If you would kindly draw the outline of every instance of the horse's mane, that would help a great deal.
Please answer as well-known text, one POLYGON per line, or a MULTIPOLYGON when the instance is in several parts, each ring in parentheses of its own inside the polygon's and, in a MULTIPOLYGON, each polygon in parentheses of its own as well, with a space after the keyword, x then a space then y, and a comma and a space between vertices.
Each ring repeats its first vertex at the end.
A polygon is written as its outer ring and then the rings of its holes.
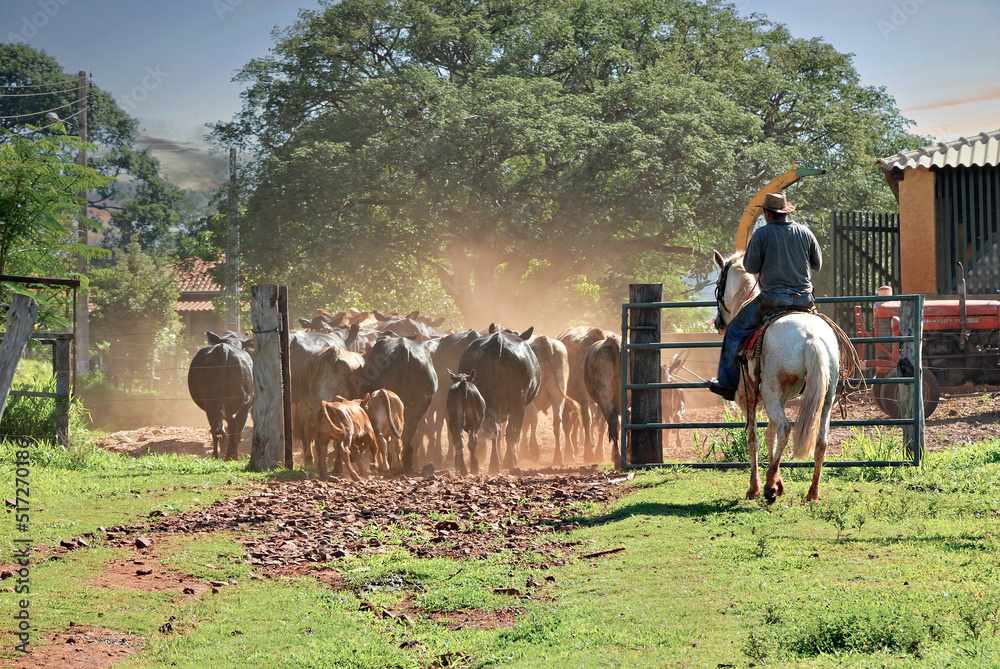
POLYGON ((744 289, 745 294, 738 296, 738 302, 744 303, 752 296, 757 285, 750 274, 748 273, 743 265, 744 251, 738 251, 724 259, 724 267, 720 273, 721 282, 717 283, 716 292, 716 299, 720 301, 724 300, 724 294, 728 277, 722 278, 727 274, 727 270, 738 268, 738 280, 743 284, 749 283, 748 290, 744 289))

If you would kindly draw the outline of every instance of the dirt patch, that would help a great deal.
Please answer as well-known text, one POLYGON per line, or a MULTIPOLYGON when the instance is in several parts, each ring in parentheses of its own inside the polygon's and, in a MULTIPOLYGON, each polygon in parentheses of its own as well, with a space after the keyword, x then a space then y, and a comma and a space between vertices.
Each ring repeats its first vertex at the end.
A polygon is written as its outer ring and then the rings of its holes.
POLYGON ((512 628, 517 623, 522 611, 516 608, 505 607, 501 609, 493 610, 466 609, 447 612, 434 612, 428 616, 431 620, 445 625, 452 631, 466 629, 487 630, 505 628, 512 628))
MULTIPOLYGON (((138 457, 150 454, 168 454, 191 455, 202 457, 212 457, 212 437, 208 427, 169 426, 151 426, 133 430, 118 431, 101 437, 95 440, 96 445, 111 452, 124 453, 138 457)), ((248 428, 243 431, 239 452, 240 457, 249 457, 252 440, 252 428, 248 428)))
POLYGON ((130 589, 153 593, 173 591, 186 596, 194 597, 213 588, 210 584, 198 581, 173 570, 166 568, 154 557, 115 560, 104 569, 101 574, 94 582, 93 587, 105 589, 130 589))
MULTIPOLYGON (((479 558, 489 554, 508 550, 522 557, 534 552, 536 562, 561 564, 569 545, 560 540, 561 532, 578 527, 581 513, 591 514, 618 497, 628 476, 588 468, 569 472, 531 472, 521 476, 463 477, 439 476, 387 479, 273 482, 252 493, 218 501, 204 509, 166 517, 114 533, 109 540, 112 545, 131 546, 140 532, 153 540, 178 533, 193 535, 223 531, 250 531, 263 536, 244 540, 247 560, 265 575, 322 575, 324 565, 353 554, 368 554, 403 549, 418 557, 479 558)), ((176 576, 154 570, 151 574, 136 577, 146 586, 161 581, 164 588, 177 586, 176 576)), ((132 577, 144 566, 122 560, 118 569, 132 577)))
POLYGON ((65 633, 40 633, 32 642, 30 653, 22 658, 9 660, 4 666, 13 668, 50 669, 104 669, 124 660, 142 648, 145 642, 141 637, 114 630, 70 623, 70 626, 65 633))

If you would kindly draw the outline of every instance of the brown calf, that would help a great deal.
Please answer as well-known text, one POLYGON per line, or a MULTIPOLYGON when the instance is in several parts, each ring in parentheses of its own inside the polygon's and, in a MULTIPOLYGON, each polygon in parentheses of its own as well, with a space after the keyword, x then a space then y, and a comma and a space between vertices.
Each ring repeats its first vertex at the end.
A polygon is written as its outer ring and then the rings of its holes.
POLYGON ((379 448, 380 461, 378 465, 380 471, 388 472, 392 463, 402 469, 402 445, 401 434, 404 423, 404 407, 400 398, 392 391, 383 388, 375 391, 361 403, 371 422, 379 448))
POLYGON ((336 470, 339 471, 341 463, 345 465, 352 480, 359 482, 360 478, 351 463, 351 452, 361 453, 365 447, 369 449, 372 461, 377 463, 378 447, 369 417, 361 407, 362 400, 349 401, 338 396, 334 402, 322 401, 317 420, 316 458, 320 478, 324 479, 328 476, 326 464, 328 445, 331 440, 335 443, 336 453, 336 470))

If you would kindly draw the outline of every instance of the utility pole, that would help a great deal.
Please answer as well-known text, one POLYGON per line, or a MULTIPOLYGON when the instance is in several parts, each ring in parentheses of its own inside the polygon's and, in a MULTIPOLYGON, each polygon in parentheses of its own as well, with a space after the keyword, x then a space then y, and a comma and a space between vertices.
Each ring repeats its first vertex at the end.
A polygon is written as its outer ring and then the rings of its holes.
POLYGON ((226 256, 228 287, 226 323, 227 329, 236 332, 240 331, 239 295, 240 291, 240 271, 238 215, 236 172, 236 148, 229 148, 229 166, 228 221, 229 225, 226 256))
MULTIPOLYGON (((84 377, 89 372, 89 299, 87 289, 81 289, 78 293, 76 308, 76 378, 84 377)), ((88 104, 86 72, 79 70, 77 84, 77 100, 79 136, 82 142, 87 142, 88 137, 87 120, 88 104)), ((79 193, 82 200, 78 221, 78 242, 83 245, 88 244, 88 203, 86 190, 79 193)), ((81 254, 78 258, 78 273, 82 275, 87 271, 87 258, 81 254)), ((87 167, 87 150, 81 146, 77 162, 82 166, 87 167)))

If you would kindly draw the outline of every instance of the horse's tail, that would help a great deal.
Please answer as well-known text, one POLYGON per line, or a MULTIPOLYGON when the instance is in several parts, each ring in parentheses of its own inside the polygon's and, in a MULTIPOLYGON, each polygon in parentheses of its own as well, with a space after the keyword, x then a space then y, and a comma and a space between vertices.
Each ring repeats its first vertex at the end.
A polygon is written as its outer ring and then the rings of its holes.
POLYGON ((822 412, 831 381, 830 372, 821 343, 814 338, 806 347, 805 354, 806 370, 806 380, 802 403, 795 423, 793 457, 798 458, 807 457, 813 453, 819 430, 822 412))

